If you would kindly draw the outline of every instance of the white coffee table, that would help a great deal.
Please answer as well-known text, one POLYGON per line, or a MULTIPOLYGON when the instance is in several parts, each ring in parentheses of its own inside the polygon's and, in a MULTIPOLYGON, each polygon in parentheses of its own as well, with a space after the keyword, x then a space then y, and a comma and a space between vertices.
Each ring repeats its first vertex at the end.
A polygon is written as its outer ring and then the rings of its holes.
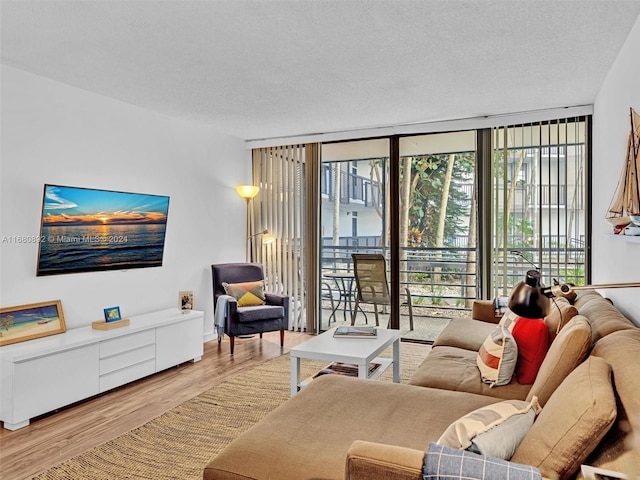
POLYGON ((300 362, 302 358, 312 360, 322 360, 332 362, 339 362, 356 365, 358 369, 358 378, 371 380, 377 378, 392 364, 393 370, 393 382, 400 383, 400 334, 398 330, 378 329, 376 338, 333 338, 333 328, 291 349, 290 356, 291 396, 296 395, 300 387, 300 362), (375 358, 381 353, 393 344, 393 358, 375 358), (368 365, 375 360, 382 365, 372 375, 368 376, 368 365))

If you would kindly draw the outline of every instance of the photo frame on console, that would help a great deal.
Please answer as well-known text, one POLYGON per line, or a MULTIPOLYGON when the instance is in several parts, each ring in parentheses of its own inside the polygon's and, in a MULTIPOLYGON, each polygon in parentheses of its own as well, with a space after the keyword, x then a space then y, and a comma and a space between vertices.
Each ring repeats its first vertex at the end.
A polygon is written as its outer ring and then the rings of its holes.
POLYGON ((117 306, 113 307, 105 308, 104 311, 105 320, 107 323, 112 322, 118 321, 122 319, 119 306, 117 306))
POLYGON ((183 313, 189 312, 193 309, 194 301, 194 296, 192 291, 179 291, 179 306, 183 313))
POLYGON ((63 312, 60 300, 55 300, 10 307, 0 308, 0 346, 16 343, 47 336, 65 332, 66 328, 63 312))

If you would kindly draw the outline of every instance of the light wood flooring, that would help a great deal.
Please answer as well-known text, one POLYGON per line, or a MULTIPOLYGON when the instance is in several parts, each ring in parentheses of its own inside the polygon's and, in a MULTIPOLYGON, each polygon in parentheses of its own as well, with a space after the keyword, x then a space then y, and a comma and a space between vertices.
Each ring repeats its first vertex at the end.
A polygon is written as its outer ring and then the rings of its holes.
POLYGON ((308 334, 287 332, 285 336, 285 347, 281 349, 279 342, 279 332, 264 333, 263 338, 236 339, 235 354, 230 356, 228 336, 220 345, 214 340, 205 344, 202 360, 196 363, 186 363, 132 383, 33 420, 29 426, 12 432, 0 427, 0 477, 4 480, 18 480, 30 478, 93 447, 106 442, 137 427, 243 371, 285 353, 292 347, 310 338, 308 334))

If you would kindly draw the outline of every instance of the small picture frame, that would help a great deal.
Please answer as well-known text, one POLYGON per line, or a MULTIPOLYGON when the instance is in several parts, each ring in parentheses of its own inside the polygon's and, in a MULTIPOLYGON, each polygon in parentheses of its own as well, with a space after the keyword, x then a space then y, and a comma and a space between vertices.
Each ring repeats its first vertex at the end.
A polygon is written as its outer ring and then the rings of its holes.
POLYGON ((179 306, 182 312, 185 313, 193 309, 194 301, 194 296, 192 291, 179 291, 179 306))
POLYGON ((118 321, 122 319, 119 306, 115 306, 115 307, 104 308, 104 313, 105 321, 108 323, 118 321))

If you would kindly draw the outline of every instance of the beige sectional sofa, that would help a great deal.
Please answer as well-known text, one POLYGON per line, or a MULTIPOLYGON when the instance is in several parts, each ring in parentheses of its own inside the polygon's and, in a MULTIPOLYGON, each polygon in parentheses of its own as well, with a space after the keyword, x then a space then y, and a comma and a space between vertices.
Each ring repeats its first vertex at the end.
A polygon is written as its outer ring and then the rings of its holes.
POLYGON ((554 339, 533 385, 512 384, 491 388, 480 381, 474 358, 481 343, 496 325, 492 305, 478 301, 472 315, 486 319, 460 319, 450 323, 407 385, 332 376, 322 376, 236 439, 205 467, 203 476, 205 480, 274 479, 420 480, 424 454, 430 442, 436 442, 451 423, 475 409, 507 399, 530 399, 536 395, 543 409, 515 453, 511 461, 537 466, 546 478, 572 478, 582 462, 619 471, 640 468, 640 445, 630 442, 640 442, 640 332, 638 328, 594 290, 580 293, 573 306, 563 301, 546 320, 554 339))

